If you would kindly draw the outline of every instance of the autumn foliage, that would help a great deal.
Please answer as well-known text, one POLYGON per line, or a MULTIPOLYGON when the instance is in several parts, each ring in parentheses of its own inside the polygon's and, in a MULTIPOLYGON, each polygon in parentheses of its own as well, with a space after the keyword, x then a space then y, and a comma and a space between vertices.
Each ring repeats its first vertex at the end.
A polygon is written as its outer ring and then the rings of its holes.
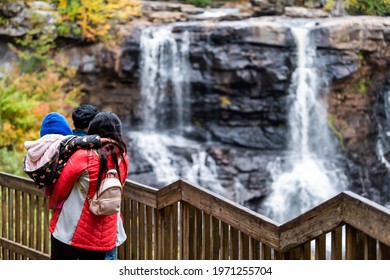
POLYGON ((141 2, 136 0, 58 0, 58 10, 61 15, 58 31, 62 34, 70 33, 74 35, 77 35, 89 41, 94 41, 98 39, 109 39, 110 31, 115 22, 122 21, 128 21, 131 17, 140 15, 141 2))
MULTIPOLYGON (((81 88, 76 79, 76 70, 71 68, 66 61, 60 61, 54 59, 60 50, 56 45, 57 36, 71 36, 88 42, 103 41, 109 41, 113 39, 111 35, 116 33, 111 30, 119 23, 129 21, 132 17, 140 14, 141 2, 137 0, 47 0, 43 2, 51 3, 59 15, 57 25, 50 29, 38 13, 31 16, 30 21, 30 31, 22 38, 16 39, 14 44, 10 47, 14 52, 18 59, 10 69, 0 71, 0 170, 19 175, 25 175, 22 168, 22 162, 25 155, 24 141, 38 139, 41 122, 45 115, 53 110, 66 116, 71 124, 71 112, 80 102, 82 97, 81 88)), ((6 0, 6 3, 16 2, 16 0, 6 0)), ((32 2, 27 0, 24 3, 32 2)))
POLYGON ((81 97, 80 90, 74 78, 77 71, 67 66, 67 61, 55 61, 55 37, 46 29, 37 27, 36 23, 41 22, 37 18, 31 17, 36 21, 33 28, 22 38, 16 39, 14 44, 8 46, 14 53, 17 59, 5 69, 0 69, 0 170, 19 175, 23 175, 22 162, 25 155, 24 141, 38 139, 41 122, 45 115, 52 111, 60 112, 69 119, 73 108, 78 105, 81 97))

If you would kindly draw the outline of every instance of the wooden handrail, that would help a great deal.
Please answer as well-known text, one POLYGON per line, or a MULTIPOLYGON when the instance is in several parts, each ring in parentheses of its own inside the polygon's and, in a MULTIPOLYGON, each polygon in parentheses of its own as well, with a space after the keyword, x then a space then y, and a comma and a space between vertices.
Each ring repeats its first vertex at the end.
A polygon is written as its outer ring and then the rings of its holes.
POLYGON ((256 238, 260 239, 269 246, 276 248, 278 247, 278 227, 280 224, 268 218, 238 204, 208 190, 202 187, 197 186, 182 179, 180 179, 158 190, 149 188, 147 196, 156 195, 156 203, 151 203, 149 199, 143 199, 139 197, 139 189, 144 186, 133 181, 127 181, 125 187, 126 194, 130 198, 159 210, 176 202, 182 201, 186 202, 200 210, 205 212, 229 224, 247 234, 256 238), (131 190, 135 187, 135 191, 131 190))
POLYGON ((125 184, 124 189, 125 196, 131 199, 139 202, 153 208, 157 208, 157 195, 158 189, 153 188, 136 182, 130 180, 126 180, 125 184))
POLYGON ((282 251, 285 251, 311 240, 338 227, 343 222, 342 217, 343 193, 340 194, 330 199, 297 217, 280 226, 279 230, 280 238, 278 249, 282 251))
POLYGON ((324 233, 329 232, 342 223, 348 224, 389 246, 390 246, 390 210, 378 204, 349 191, 345 191, 328 200, 316 207, 304 213, 298 217, 288 222, 280 227, 280 244, 279 249, 283 251, 312 239, 324 233))
POLYGON ((25 192, 36 195, 44 195, 44 191, 45 190, 36 188, 32 180, 31 179, 27 179, 23 177, 13 175, 2 172, 0 172, 0 185, 5 186, 11 186, 16 190, 23 192, 25 192))
POLYGON ((357 229, 389 246, 390 246, 390 209, 385 207, 349 191, 347 191, 342 193, 343 204, 342 217, 343 221, 357 229))
POLYGON ((343 192, 284 224, 280 224, 268 218, 201 187, 180 179, 161 189, 148 188, 148 192, 156 196, 156 203, 146 203, 151 199, 140 199, 138 195, 133 195, 133 191, 127 188, 141 189, 142 185, 132 181, 127 181, 125 189, 130 198, 142 202, 149 206, 161 209, 181 200, 233 226, 243 232, 282 252, 302 244, 334 229, 343 223, 349 224, 387 245, 390 246, 390 210, 378 204, 349 191, 343 192))
POLYGON ((32 259, 40 259, 49 260, 50 258, 49 254, 44 254, 41 252, 37 250, 30 248, 27 246, 8 240, 4 239, 5 238, 0 237, 0 248, 3 247, 7 248, 18 254, 21 254, 32 259))
POLYGON ((192 185, 192 184, 182 180, 180 180, 183 187, 182 196, 182 200, 199 209, 217 218, 222 221, 227 223, 244 233, 256 239, 261 241, 271 247, 278 248, 278 239, 279 241, 278 230, 279 224, 266 217, 218 195, 211 192, 201 187, 192 185))

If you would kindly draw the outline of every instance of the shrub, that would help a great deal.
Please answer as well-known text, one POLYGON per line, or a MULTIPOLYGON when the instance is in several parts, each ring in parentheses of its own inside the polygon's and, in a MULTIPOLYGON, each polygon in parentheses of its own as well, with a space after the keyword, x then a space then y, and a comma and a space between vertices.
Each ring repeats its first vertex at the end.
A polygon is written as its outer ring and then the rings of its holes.
MULTIPOLYGON (((345 10, 351 15, 368 15, 381 16, 385 16, 390 14, 390 0, 344 0, 345 10)), ((333 9, 335 5, 337 0, 328 0, 324 8, 325 10, 329 11, 333 9)))
POLYGON ((54 61, 55 47, 53 34, 46 29, 37 27, 31 30, 24 38, 16 40, 17 44, 9 47, 17 54, 18 59, 0 80, 0 152, 8 157, 0 160, 0 170, 16 174, 21 174, 23 158, 25 154, 24 141, 38 139, 42 119, 48 112, 55 111, 61 113, 70 118, 72 108, 78 105, 81 97, 79 87, 74 85, 75 69, 65 67, 66 62, 54 61))
POLYGON ((200 7, 205 7, 211 5, 213 2, 213 0, 183 0, 185 1, 181 1, 185 3, 194 5, 200 7))
POLYGON ((111 23, 117 20, 128 20, 133 16, 140 16, 141 2, 137 0, 53 0, 54 3, 58 5, 58 11, 61 15, 60 21, 57 30, 61 36, 69 34, 79 36, 88 41, 103 40, 103 41, 112 39, 109 32, 112 27, 111 23))
POLYGON ((390 0, 349 0, 346 4, 346 8, 349 14, 352 15, 375 15, 382 16, 389 15, 390 13, 390 0))

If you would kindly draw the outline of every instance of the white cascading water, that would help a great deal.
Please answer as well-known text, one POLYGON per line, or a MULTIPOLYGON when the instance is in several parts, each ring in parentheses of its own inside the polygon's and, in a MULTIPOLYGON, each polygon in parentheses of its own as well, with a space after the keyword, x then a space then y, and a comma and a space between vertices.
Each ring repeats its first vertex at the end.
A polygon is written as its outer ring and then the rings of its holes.
MULTIPOLYGON (((390 150, 390 146, 387 140, 390 136, 390 89, 388 89, 388 90, 384 92, 384 104, 386 119, 386 124, 383 125, 379 124, 379 130, 377 142, 377 154, 380 161, 384 164, 388 171, 389 173, 390 171, 390 163, 386 157, 386 154, 388 154, 390 150)), ((385 202, 384 206, 388 208, 390 208, 390 189, 388 185, 387 190, 387 197, 385 197, 385 202)), ((382 187, 385 188, 385 186, 382 187)))
POLYGON ((180 34, 180 40, 176 40, 172 31, 172 26, 164 26, 166 27, 150 28, 143 30, 140 41, 141 47, 141 111, 144 115, 142 129, 137 132, 130 132, 131 138, 144 157, 153 166, 153 170, 159 184, 166 185, 182 177, 193 183, 209 189, 221 195, 225 194, 224 190, 217 178, 214 160, 203 149, 199 144, 182 137, 182 132, 189 124, 189 107, 190 89, 188 79, 190 74, 189 53, 190 40, 188 32, 180 34), (187 160, 171 151, 170 146, 191 151, 191 160, 187 160), (169 113, 170 117, 166 118, 169 113))
POLYGON ((390 164, 386 158, 385 155, 389 150, 388 144, 387 143, 384 138, 390 134, 390 90, 387 90, 384 94, 384 104, 386 119, 388 123, 385 127, 379 126, 379 137, 377 143, 377 152, 378 156, 381 161, 386 167, 386 168, 390 170, 390 164))
POLYGON ((332 162, 332 158, 335 158, 336 152, 334 143, 327 125, 327 112, 319 94, 318 86, 319 78, 313 60, 316 56, 315 49, 309 44, 309 29, 301 27, 291 28, 297 44, 297 67, 293 74, 293 81, 290 91, 290 96, 292 100, 292 105, 289 115, 289 153, 287 157, 270 164, 269 168, 272 178, 271 194, 265 199, 264 206, 267 216, 279 222, 283 223, 296 217, 333 196, 344 190, 347 180, 345 175, 332 162))
POLYGON ((189 99, 188 66, 189 37, 188 32, 183 33, 182 42, 180 46, 172 35, 172 26, 168 26, 155 29, 151 28, 143 30, 140 41, 141 53, 141 85, 142 107, 144 114, 144 129, 151 130, 157 129, 161 124, 161 116, 167 113, 163 108, 167 107, 165 103, 170 97, 171 91, 174 96, 173 100, 175 109, 175 118, 177 122, 174 127, 182 130, 186 120, 184 114, 184 105, 185 99, 189 99))

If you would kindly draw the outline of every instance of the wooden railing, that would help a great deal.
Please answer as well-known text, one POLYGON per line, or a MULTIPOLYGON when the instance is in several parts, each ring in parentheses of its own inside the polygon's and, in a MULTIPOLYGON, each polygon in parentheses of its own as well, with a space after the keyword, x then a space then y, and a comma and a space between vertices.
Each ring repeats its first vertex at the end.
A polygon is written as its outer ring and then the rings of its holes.
MULTIPOLYGON (((127 238, 126 242, 118 248, 118 259, 144 259, 262 259, 390 259, 390 210, 351 192, 343 192, 300 216, 282 225, 207 190, 183 180, 179 180, 159 190, 127 180, 125 187, 125 198, 122 210, 127 238)), ((49 259, 50 238, 48 228, 48 222, 51 214, 42 191, 36 188, 31 180, 0 172, 0 196, 2 203, 0 210, 1 229, 0 246, 0 259, 49 259)))

